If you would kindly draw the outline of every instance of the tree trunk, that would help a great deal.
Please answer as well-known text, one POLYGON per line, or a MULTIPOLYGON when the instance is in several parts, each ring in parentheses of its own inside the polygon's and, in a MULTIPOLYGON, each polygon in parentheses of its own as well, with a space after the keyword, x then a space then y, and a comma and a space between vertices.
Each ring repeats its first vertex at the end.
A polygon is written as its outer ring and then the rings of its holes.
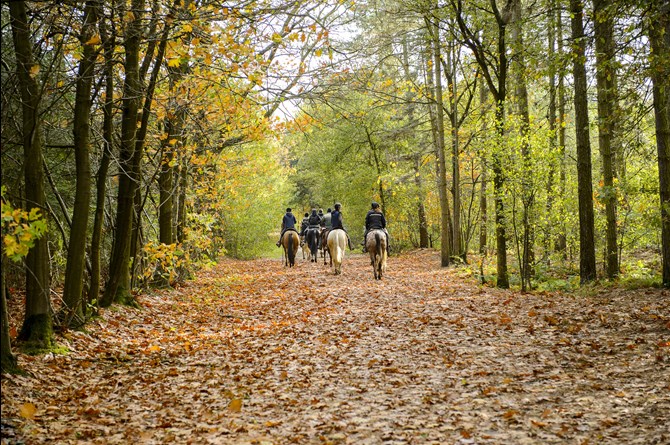
POLYGON ((465 260, 465 253, 462 248, 461 237, 461 207, 460 184, 460 150, 459 135, 460 127, 458 109, 458 95, 456 77, 456 66, 455 41, 452 40, 451 45, 447 52, 447 65, 450 71, 449 76, 449 94, 451 130, 452 156, 452 191, 453 213, 452 251, 453 255, 458 256, 465 260))
MULTIPOLYGON (((565 71, 561 65, 558 74, 557 98, 558 104, 558 121, 556 125, 558 129, 559 173, 559 194, 562 198, 562 204, 559 210, 559 232, 556 238, 555 248, 557 252, 562 252, 563 259, 567 259, 567 228, 565 223, 566 219, 564 216, 566 215, 565 200, 567 184, 566 167, 566 153, 565 149, 566 137, 566 128, 565 124, 566 110, 565 77, 565 71)), ((561 7, 556 7, 556 28, 557 50, 559 60, 563 58, 564 51, 563 46, 563 24, 561 14, 561 7)), ((562 0, 558 0, 558 6, 562 4, 562 0)))
MULTIPOLYGON (((422 175, 421 174, 421 164, 422 150, 417 150, 413 155, 414 180, 416 189, 417 209, 417 216, 419 224, 419 248, 428 248, 429 244, 428 223, 424 202, 425 198, 425 194, 422 175)), ((405 96, 406 102, 407 126, 413 130, 417 127, 418 123, 415 117, 414 111, 415 107, 415 92, 407 91, 405 96)), ((410 71, 410 51, 406 36, 403 39, 403 67, 405 76, 405 80, 409 83, 415 82, 415 78, 410 71)), ((411 142, 414 146, 418 146, 414 131, 412 131, 411 142)))
POLYGON ((548 15, 547 19, 548 23, 548 51, 549 65, 548 69, 549 85, 549 104, 547 117, 549 130, 549 148, 551 156, 551 162, 549 167, 547 185, 547 198, 546 205, 547 221, 544 240, 543 244, 546 252, 551 252, 551 237, 553 233, 552 229, 554 218, 554 192, 556 172, 557 168, 554 157, 557 150, 557 114, 556 67, 557 61, 555 48, 556 44, 556 39, 555 0, 548 0, 548 15))
POLYGON ((113 114, 114 80, 114 63, 113 59, 114 45, 114 36, 107 33, 107 24, 100 13, 101 18, 99 28, 104 49, 105 69, 105 101, 103 105, 103 150, 96 180, 96 204, 91 243, 91 260, 92 266, 91 281, 89 291, 89 302, 98 304, 100 296, 100 270, 102 234, 104 222, 104 215, 107 184, 107 176, 112 155, 113 141, 113 114))
POLYGON ((615 46, 613 34, 614 30, 614 23, 612 9, 606 5, 610 2, 606 0, 593 0, 594 14, 594 25, 596 56, 596 69, 598 108, 599 147, 602 160, 603 185, 602 196, 605 204, 606 222, 606 241, 605 256, 606 272, 608 279, 613 280, 619 273, 619 264, 617 242, 617 225, 616 214, 617 190, 614 184, 614 179, 616 175, 615 166, 615 155, 618 138, 616 132, 619 124, 618 120, 617 105, 618 96, 617 92, 615 46))
POLYGON ((433 59, 435 104, 436 108, 435 120, 436 128, 436 148, 438 159, 438 185, 441 214, 441 267, 449 266, 451 257, 452 235, 453 232, 448 197, 448 190, 446 172, 444 118, 441 61, 441 49, 439 35, 439 27, 435 17, 426 18, 426 23, 428 27, 431 41, 433 59))
POLYGON ((533 219, 534 209, 534 200, 533 167, 530 152, 530 123, 527 86, 525 73, 526 69, 524 54, 525 49, 523 40, 521 0, 515 0, 514 9, 514 21, 512 29, 512 37, 515 56, 514 65, 516 75, 515 84, 517 107, 517 111, 521 118, 520 129, 521 140, 522 172, 523 231, 522 240, 521 264, 520 271, 522 292, 532 288, 531 278, 534 259, 534 223, 533 219))
POLYGON ((89 138, 90 126, 89 122, 91 106, 91 93, 95 62, 97 54, 94 45, 87 43, 96 33, 98 1, 90 0, 85 4, 84 21, 81 33, 80 40, 83 47, 83 55, 80 63, 77 82, 73 126, 76 167, 76 186, 75 199, 64 284, 63 299, 65 312, 61 315, 65 325, 80 326, 85 322, 84 274, 87 235, 91 189, 91 177, 89 153, 89 138))
POLYGON ((110 274, 100 306, 109 306, 114 303, 131 304, 136 304, 131 294, 130 283, 130 243, 132 235, 132 228, 134 208, 134 200, 140 178, 138 162, 141 157, 136 151, 136 138, 139 106, 142 95, 139 74, 139 54, 144 0, 133 0, 131 8, 134 18, 127 26, 124 45, 126 55, 122 122, 121 127, 121 145, 119 157, 119 183, 117 203, 116 230, 110 266, 110 274))
MULTIPOLYGON (((480 222, 479 245, 479 253, 483 255, 487 254, 487 223, 488 219, 487 208, 487 188, 488 176, 487 172, 488 168, 485 154, 481 156, 480 193, 480 222)), ((486 86, 482 85, 480 88, 480 102, 482 126, 481 133, 485 135, 487 131, 486 112, 486 104, 488 92, 486 86)))
POLYGON ((658 158, 661 214, 661 232, 662 278, 664 287, 670 288, 670 0, 659 0, 656 4, 656 14, 652 15, 649 25, 649 38, 651 45, 651 61, 650 66, 653 85, 653 98, 658 158))
POLYGON ((420 173, 420 154, 416 153, 414 157, 415 183, 417 190, 417 214, 419 222, 419 248, 429 248, 429 240, 427 216, 423 199, 424 201, 423 185, 420 173))
MULTIPOLYGON (((42 152, 42 133, 39 116, 40 91, 36 78, 39 72, 39 66, 33 61, 31 33, 28 24, 25 1, 16 1, 9 4, 12 33, 18 68, 18 78, 22 101, 22 123, 24 154, 24 168, 26 195, 26 210, 30 211, 35 208, 42 212, 46 207, 45 187, 42 152)), ((29 252, 26 258, 26 308, 24 321, 19 336, 19 340, 25 340, 27 348, 35 350, 50 349, 53 345, 52 312, 50 302, 50 271, 47 236, 36 239, 34 246, 29 252)))
POLYGON ((177 243, 184 243, 186 240, 186 191, 188 187, 189 158, 184 155, 180 158, 181 166, 179 173, 179 198, 177 208, 178 213, 177 216, 177 243))
POLYGON ((596 279, 596 267, 594 233, 594 215, 592 191, 592 175, 591 152, 589 133, 588 101, 587 92, 587 80, 585 66, 585 53, 586 41, 583 25, 583 6, 581 0, 570 0, 571 23, 573 44, 573 61, 574 95, 577 159, 578 192, 580 232, 580 283, 585 284, 596 279))

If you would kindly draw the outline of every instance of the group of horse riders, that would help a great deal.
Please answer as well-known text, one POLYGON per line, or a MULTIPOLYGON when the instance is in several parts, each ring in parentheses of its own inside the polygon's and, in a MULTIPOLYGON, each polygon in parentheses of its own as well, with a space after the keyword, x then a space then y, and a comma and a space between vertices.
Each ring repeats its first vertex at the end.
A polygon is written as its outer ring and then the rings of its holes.
MULTIPOLYGON (((291 230, 298 232, 301 240, 300 245, 303 246, 306 232, 309 229, 318 229, 320 234, 318 238, 318 247, 320 250, 322 241, 326 239, 330 231, 336 229, 342 229, 347 235, 347 240, 350 251, 353 249, 348 233, 343 225, 343 217, 341 211, 341 203, 336 203, 332 211, 329 207, 325 215, 322 209, 312 209, 310 213, 305 212, 301 225, 299 233, 296 228, 297 221, 293 213, 291 208, 287 208, 282 220, 280 239, 276 244, 278 248, 281 244, 282 238, 285 232, 291 230)), ((365 222, 365 231, 363 244, 363 252, 367 252, 365 240, 369 231, 377 229, 382 230, 386 236, 387 253, 389 249, 389 236, 386 227, 386 219, 377 202, 372 202, 371 209, 367 212, 365 222)))

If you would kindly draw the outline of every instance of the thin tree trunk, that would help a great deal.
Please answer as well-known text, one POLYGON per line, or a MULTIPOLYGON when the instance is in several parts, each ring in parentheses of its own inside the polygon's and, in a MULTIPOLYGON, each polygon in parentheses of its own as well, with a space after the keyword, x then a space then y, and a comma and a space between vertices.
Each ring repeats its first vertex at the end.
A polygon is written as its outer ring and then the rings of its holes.
POLYGON ((618 128, 616 66, 614 34, 614 22, 611 8, 607 7, 609 0, 593 0, 594 14, 594 25, 596 56, 596 70, 598 105, 598 115, 599 145, 602 162, 603 183, 602 194, 605 205, 606 221, 606 236, 605 259, 607 277, 611 280, 617 277, 619 273, 619 265, 617 239, 617 223, 616 212, 617 192, 613 182, 616 175, 615 164, 615 157, 617 141, 616 128, 618 128))
MULTIPOLYGON (((112 155, 113 141, 113 108, 114 86, 114 63, 113 59, 114 45, 114 37, 108 33, 106 22, 100 13, 101 18, 99 28, 104 49, 105 69, 105 101, 103 105, 103 150, 96 178, 96 206, 92 232, 91 247, 91 261, 92 265, 91 280, 89 291, 89 302, 97 304, 100 297, 101 274, 100 269, 102 236, 104 221, 104 215, 107 184, 107 176, 112 155)), ((110 9, 114 11, 114 4, 110 9)))
POLYGON ((434 80, 436 108, 436 135, 438 162, 438 185, 441 213, 441 267, 449 266, 451 258, 452 235, 453 231, 451 220, 450 209, 448 199, 448 189, 446 173, 444 117, 441 63, 441 49, 439 35, 439 27, 434 16, 425 20, 430 32, 433 58, 434 80))
POLYGON ((460 184, 460 148, 459 135, 460 127, 458 109, 458 94, 456 78, 456 65, 455 42, 451 41, 451 46, 447 51, 447 65, 449 68, 449 102, 451 111, 450 115, 451 125, 452 161, 452 198, 453 206, 452 249, 453 255, 458 256, 465 260, 465 253, 461 246, 461 207, 460 184))
POLYGON ((90 126, 89 122, 91 106, 91 94, 95 61, 97 52, 92 44, 87 43, 96 34, 98 0, 88 0, 85 5, 84 22, 81 33, 80 41, 83 47, 83 56, 80 62, 76 91, 73 126, 76 167, 76 191, 64 284, 63 299, 66 312, 62 314, 64 323, 71 326, 81 326, 85 321, 84 272, 86 257, 86 247, 91 189, 91 177, 89 153, 89 138, 90 126))
MULTIPOLYGON (((24 154, 24 168, 26 195, 26 210, 38 209, 42 213, 46 207, 45 184, 42 149, 42 132, 39 117, 40 92, 36 78, 39 72, 39 66, 33 60, 31 33, 28 24, 25 1, 13 1, 9 5, 12 33, 18 69, 19 88, 21 92, 23 118, 22 123, 24 154)), ((27 342, 26 346, 31 349, 50 349, 53 345, 52 311, 50 301, 50 269, 47 236, 38 238, 26 257, 26 307, 24 321, 18 338, 27 342)))
POLYGON ((142 20, 144 5, 144 0, 132 0, 131 12, 134 18, 127 26, 124 45, 125 49, 125 73, 122 122, 121 129, 121 146, 119 158, 120 171, 117 204, 116 231, 110 266, 110 274, 100 306, 109 306, 114 303, 131 304, 136 304, 131 294, 130 283, 130 252, 134 207, 134 200, 140 178, 137 163, 140 156, 136 152, 136 144, 138 113, 142 91, 139 76, 139 56, 142 20))
POLYGON ((186 240, 186 191, 188 187, 189 160, 185 155, 180 158, 181 166, 179 173, 179 198, 177 208, 177 243, 184 243, 186 240))
POLYGON ((551 251, 551 237, 553 233, 552 229, 554 218, 554 193, 556 170, 556 164, 554 159, 557 149, 557 103, 556 80, 556 67, 557 61, 555 48, 556 44, 556 39, 555 0, 548 0, 548 47, 549 67, 548 71, 549 83, 549 106, 548 113, 549 139, 549 147, 551 158, 551 162, 549 166, 547 185, 547 199, 546 204, 547 222, 544 240, 544 248, 547 253, 551 251))
MULTIPOLYGON (((487 195, 488 169, 485 152, 481 159, 481 169, 480 180, 481 184, 480 189, 480 222, 479 245, 479 253, 483 255, 487 253, 487 224, 488 220, 487 207, 487 195)), ((482 126, 481 133, 485 135, 487 131, 486 110, 486 104, 488 93, 487 87, 483 84, 480 88, 480 102, 482 126)))
MULTIPOLYGON (((428 225, 426 212, 424 202, 425 198, 425 194, 421 172, 421 150, 417 150, 413 155, 414 180, 416 189, 417 209, 417 216, 419 224, 419 248, 426 248, 429 246, 428 225)), ((415 107, 414 102, 415 94, 407 90, 406 97, 406 103, 407 125, 411 130, 415 129, 418 124, 415 117, 414 111, 415 107)), ((409 83, 416 81, 410 70, 410 59, 409 61, 410 52, 406 35, 403 39, 403 67, 405 75, 405 80, 409 83)), ((417 141, 412 130, 412 144, 417 147, 417 141)))
POLYGON ((427 216, 423 199, 424 194, 423 191, 423 184, 420 173, 420 155, 418 152, 414 157, 415 184, 417 189, 417 214, 419 222, 419 248, 429 248, 429 240, 427 216))
MULTIPOLYGON (((558 99, 558 121, 556 125, 558 129, 559 172, 559 194, 562 204, 559 210, 559 225, 558 223, 559 232, 556 238, 555 248, 557 252, 562 252, 563 260, 567 259, 567 234, 565 199, 567 186, 566 165, 566 126, 564 126, 566 114, 565 72, 561 64, 558 71, 558 85, 557 89, 558 99)), ((555 9, 556 19, 556 32, 558 59, 561 60, 564 54, 563 43, 563 23, 561 13, 562 0, 557 0, 557 4, 555 9)))
POLYGON ((583 6, 581 0, 570 0, 571 23, 573 44, 573 61, 574 95, 577 159, 578 190, 580 233, 580 283, 585 284, 596 279, 596 265, 594 235, 594 215, 592 191, 592 174, 591 151, 589 132, 588 100, 587 95, 587 82, 585 66, 585 53, 586 41, 583 25, 583 6))
POLYGON ((670 288, 670 67, 670 0, 659 0, 656 5, 656 14, 652 15, 649 25, 649 38, 651 45, 651 76, 653 83, 653 98, 658 158, 660 194, 662 277, 664 287, 670 288))
POLYGON ((521 138, 522 174, 523 230, 521 264, 521 276, 522 292, 532 288, 531 278, 534 259, 534 223, 533 219, 534 207, 534 199, 533 168, 530 153, 530 123, 528 99, 528 94, 525 75, 526 68, 525 64, 521 9, 520 0, 515 0, 514 11, 515 18, 512 29, 512 38, 515 55, 514 64, 516 75, 515 87, 518 112, 521 118, 520 130, 521 138))

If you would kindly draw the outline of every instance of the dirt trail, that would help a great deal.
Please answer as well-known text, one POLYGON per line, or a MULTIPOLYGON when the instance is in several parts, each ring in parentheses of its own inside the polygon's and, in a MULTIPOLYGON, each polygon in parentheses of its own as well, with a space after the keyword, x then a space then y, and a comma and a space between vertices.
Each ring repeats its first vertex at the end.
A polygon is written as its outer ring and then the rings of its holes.
POLYGON ((481 287, 459 276, 459 269, 440 269, 438 252, 418 251, 389 260, 388 275, 375 283, 367 257, 346 253, 342 276, 333 276, 325 266, 301 261, 289 271, 278 260, 226 261, 182 288, 139 297, 144 309, 111 308, 83 332, 68 332, 62 340, 73 352, 64 356, 20 357, 20 363, 32 375, 2 377, 2 410, 4 443, 36 443, 351 444, 519 444, 530 443, 649 444, 670 442, 670 293, 662 290, 616 291, 589 296, 532 295, 481 287))

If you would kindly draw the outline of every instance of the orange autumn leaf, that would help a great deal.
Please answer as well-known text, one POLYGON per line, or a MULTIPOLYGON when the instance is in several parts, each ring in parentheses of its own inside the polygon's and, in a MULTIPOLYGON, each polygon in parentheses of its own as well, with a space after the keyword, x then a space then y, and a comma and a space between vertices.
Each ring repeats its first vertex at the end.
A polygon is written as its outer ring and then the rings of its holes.
POLYGON ((232 399, 229 404, 228 406, 228 410, 232 412, 238 413, 241 412, 242 406, 242 400, 240 399, 232 399))
POLYGON ((36 414, 37 408, 33 403, 28 402, 21 405, 21 406, 19 410, 19 415, 25 419, 34 420, 36 414))

